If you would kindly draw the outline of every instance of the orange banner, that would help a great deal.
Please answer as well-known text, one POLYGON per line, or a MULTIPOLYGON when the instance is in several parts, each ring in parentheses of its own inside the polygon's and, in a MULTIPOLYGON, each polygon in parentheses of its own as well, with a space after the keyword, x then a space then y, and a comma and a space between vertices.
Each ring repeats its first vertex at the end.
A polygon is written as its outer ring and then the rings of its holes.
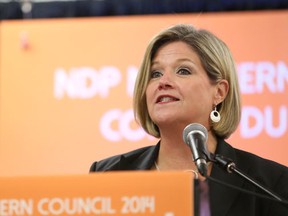
POLYGON ((81 175, 52 176, 26 177, 0 177, 0 215, 7 215, 11 216, 15 215, 31 215, 35 216, 52 215, 109 215, 141 215, 174 216, 193 215, 194 210, 193 206, 194 201, 193 184, 194 178, 192 173, 184 172, 117 172, 110 173, 106 172, 101 174, 81 175))
POLYGON ((87 173, 92 162, 100 159, 144 146, 155 144, 157 141, 144 133, 134 121, 132 109, 132 95, 134 82, 145 48, 152 36, 168 26, 178 23, 190 23, 200 28, 207 28, 225 41, 231 49, 237 63, 243 103, 242 121, 237 131, 228 141, 234 146, 287 165, 288 137, 288 56, 287 29, 288 11, 266 12, 219 13, 149 16, 109 17, 66 19, 6 21, 1 22, 0 49, 0 137, 0 175, 82 174, 87 173))

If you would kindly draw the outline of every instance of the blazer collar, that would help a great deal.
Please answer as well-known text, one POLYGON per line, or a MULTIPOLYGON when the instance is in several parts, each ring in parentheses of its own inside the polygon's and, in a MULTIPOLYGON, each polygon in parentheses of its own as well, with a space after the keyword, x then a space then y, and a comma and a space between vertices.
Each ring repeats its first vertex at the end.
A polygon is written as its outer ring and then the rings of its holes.
MULTIPOLYGON (((209 181, 210 189, 210 205, 213 215, 222 215, 222 216, 226 215, 229 209, 234 201, 237 197, 240 192, 236 190, 212 181, 209 181)), ((225 171, 221 168, 214 164, 212 169, 211 176, 212 177, 224 183, 232 185, 237 187, 241 187, 246 182, 234 173, 229 173, 225 171)), ((236 153, 234 148, 227 143, 222 139, 218 139, 216 154, 224 156, 230 159, 237 164, 236 157, 236 153)), ((247 172, 247 169, 242 171, 247 172)))
POLYGON ((138 156, 136 156, 133 154, 126 154, 121 156, 120 161, 117 168, 119 170, 150 170, 158 156, 160 145, 160 140, 156 145, 148 147, 145 151, 140 151, 142 152, 136 155, 138 156))

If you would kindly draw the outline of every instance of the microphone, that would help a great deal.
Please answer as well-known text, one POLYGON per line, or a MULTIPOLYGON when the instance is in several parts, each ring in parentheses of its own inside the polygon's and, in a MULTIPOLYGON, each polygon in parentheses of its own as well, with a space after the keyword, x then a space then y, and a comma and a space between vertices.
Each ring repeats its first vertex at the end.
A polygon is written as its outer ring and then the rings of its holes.
POLYGON ((185 143, 189 146, 192 152, 193 160, 196 165, 199 172, 202 176, 206 177, 208 168, 207 163, 208 158, 209 160, 209 153, 207 149, 206 144, 208 136, 208 132, 206 128, 202 125, 198 123, 193 123, 188 125, 184 128, 183 135, 183 139, 185 143))

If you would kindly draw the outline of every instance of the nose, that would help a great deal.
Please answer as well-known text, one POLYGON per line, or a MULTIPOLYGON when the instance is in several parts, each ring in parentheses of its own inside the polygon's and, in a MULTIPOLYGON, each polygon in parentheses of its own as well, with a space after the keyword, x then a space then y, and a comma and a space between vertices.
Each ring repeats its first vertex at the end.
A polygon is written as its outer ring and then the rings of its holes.
POLYGON ((173 87, 173 80, 170 74, 171 73, 164 73, 160 79, 159 80, 159 84, 158 88, 159 90, 162 89, 168 89, 173 87))

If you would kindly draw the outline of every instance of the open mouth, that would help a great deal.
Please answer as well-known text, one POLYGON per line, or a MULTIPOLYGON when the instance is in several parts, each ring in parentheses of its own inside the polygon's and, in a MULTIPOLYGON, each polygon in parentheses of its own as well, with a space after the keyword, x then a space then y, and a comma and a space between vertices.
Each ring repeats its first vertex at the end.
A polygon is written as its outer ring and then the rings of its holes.
POLYGON ((180 100, 176 98, 171 96, 160 96, 162 97, 158 97, 156 103, 162 103, 174 101, 178 101, 180 100))

